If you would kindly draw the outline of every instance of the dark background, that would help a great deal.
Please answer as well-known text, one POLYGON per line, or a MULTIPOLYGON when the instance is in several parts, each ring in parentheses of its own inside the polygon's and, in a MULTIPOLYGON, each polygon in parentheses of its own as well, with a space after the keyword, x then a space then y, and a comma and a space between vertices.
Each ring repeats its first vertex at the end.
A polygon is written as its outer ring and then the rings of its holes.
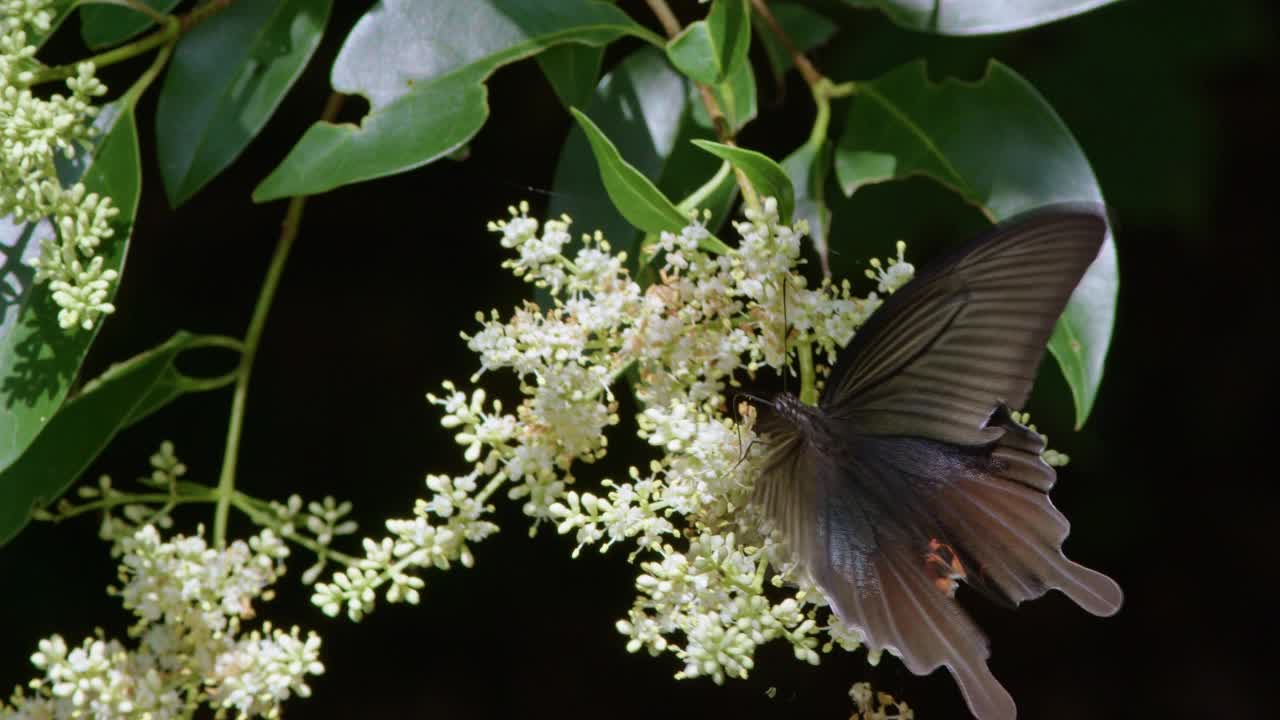
MULTIPOLYGON (((992 666, 1027 718, 1258 718, 1270 715, 1275 556, 1271 328, 1276 295, 1274 227, 1278 71, 1275 3, 1133 0, 1030 32, 997 38, 935 39, 898 31, 876 14, 841 10, 846 36, 814 55, 819 68, 838 79, 867 79, 913 57, 928 57, 931 74, 975 78, 992 56, 1026 76, 1059 112, 1090 157, 1117 220, 1122 282, 1118 320, 1104 387, 1087 427, 1073 434, 1065 386, 1049 365, 1031 406, 1036 421, 1072 459, 1052 497, 1073 522, 1069 555, 1118 579, 1127 604, 1114 619, 1092 618, 1056 592, 1011 613, 960 592, 993 641, 992 666)), ((457 333, 474 328, 473 311, 516 304, 525 286, 499 269, 503 253, 483 224, 523 197, 541 209, 569 120, 532 62, 502 69, 491 82, 492 117, 472 145, 472 157, 330 192, 312 200, 270 318, 253 379, 240 465, 240 487, 264 497, 334 495, 355 500, 364 533, 378 535, 380 517, 409 515, 424 473, 465 471, 458 449, 422 396, 446 377, 462 381, 477 367, 457 333)), ((893 658, 869 669, 862 654, 828 654, 819 668, 800 665, 780 643, 762 648, 749 681, 674 681, 675 658, 627 654, 613 626, 635 595, 624 551, 570 560, 571 543, 546 529, 531 541, 517 507, 499 501, 500 534, 475 547, 476 568, 427 573, 422 606, 381 606, 360 625, 324 618, 295 580, 311 559, 300 551, 266 616, 322 632, 327 673, 314 683, 315 698, 285 706, 292 717, 846 717, 848 685, 864 678, 910 702, 921 718, 968 717, 954 684, 944 671, 917 679, 893 658)), ((322 49, 266 131, 231 169, 176 212, 166 207, 150 139, 154 91, 140 112, 145 190, 116 314, 107 323, 86 368, 89 374, 166 339, 177 328, 239 336, 245 327, 283 215, 284 203, 254 206, 247 195, 318 115, 328 91, 327 69, 364 3, 339 2, 322 49)), ((0 552, 0 688, 32 677, 27 660, 38 639, 56 632, 75 640, 99 628, 122 637, 129 619, 103 591, 116 572, 89 518, 55 527, 34 524, 0 552)), ((906 237, 914 260, 981 227, 977 214, 927 180, 868 188, 838 207, 834 243, 858 261, 906 237)), ((189 397, 120 437, 86 478, 110 471, 120 484, 141 473, 160 439, 172 439, 195 479, 216 483, 230 398, 223 392, 189 397)), ((763 115, 740 139, 778 158, 802 141, 811 117, 805 89, 793 75, 779 107, 764 65, 757 63, 763 115)), ((608 471, 618 474, 630 461, 620 427, 608 471)), ((105 76, 114 89, 140 69, 131 66, 105 76)), ((189 359, 195 369, 226 369, 211 355, 189 359)), ((212 516, 203 510, 177 516, 191 526, 212 516)), ((631 15, 652 24, 642 3, 630 2, 631 15)))

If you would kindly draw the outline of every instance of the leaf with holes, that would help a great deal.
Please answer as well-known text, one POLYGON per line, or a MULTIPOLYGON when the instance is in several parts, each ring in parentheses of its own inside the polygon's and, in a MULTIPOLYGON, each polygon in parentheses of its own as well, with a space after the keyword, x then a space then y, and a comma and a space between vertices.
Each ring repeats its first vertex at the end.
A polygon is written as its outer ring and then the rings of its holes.
POLYGON ((455 0, 383 0, 358 21, 347 38, 331 72, 336 91, 366 96, 372 106, 360 125, 319 122, 310 127, 280 165, 253 191, 257 202, 291 196, 316 194, 349 184, 407 171, 445 157, 467 143, 482 127, 488 115, 486 80, 498 68, 563 43, 571 42, 600 47, 626 34, 661 43, 659 39, 611 5, 587 0, 562 0, 553 4, 534 0, 471 0, 462 13, 455 0))

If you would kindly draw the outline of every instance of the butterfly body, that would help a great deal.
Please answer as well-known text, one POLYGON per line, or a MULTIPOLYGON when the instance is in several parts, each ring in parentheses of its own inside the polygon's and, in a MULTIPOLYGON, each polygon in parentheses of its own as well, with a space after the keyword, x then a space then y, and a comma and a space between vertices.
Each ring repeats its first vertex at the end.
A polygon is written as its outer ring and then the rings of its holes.
POLYGON ((918 276, 885 302, 840 356, 817 407, 784 392, 775 396, 757 426, 770 446, 752 499, 781 532, 797 563, 826 594, 838 619, 858 629, 872 650, 888 649, 919 675, 945 665, 954 676, 974 715, 985 720, 1015 717, 1014 701, 989 671, 987 639, 953 599, 958 580, 1011 607, 1056 587, 1093 614, 1110 615, 1120 608, 1121 592, 1110 578, 1068 560, 1060 550, 1070 526, 1047 498, 1056 474, 1042 459, 1043 439, 1013 419, 1010 410, 1024 403, 1053 325, 1106 235, 1105 217, 1095 208, 1062 205, 1009 221, 918 276))

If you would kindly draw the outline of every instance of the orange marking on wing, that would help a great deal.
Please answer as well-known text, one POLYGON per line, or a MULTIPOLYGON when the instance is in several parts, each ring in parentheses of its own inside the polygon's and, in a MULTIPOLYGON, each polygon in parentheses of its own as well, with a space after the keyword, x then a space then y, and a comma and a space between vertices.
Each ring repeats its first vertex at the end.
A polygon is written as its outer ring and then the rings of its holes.
POLYGON ((934 585, 949 597, 953 597, 958 584, 956 580, 963 579, 967 576, 964 566, 960 561, 957 554, 951 546, 932 537, 928 544, 928 552, 924 555, 926 571, 934 575, 934 585))

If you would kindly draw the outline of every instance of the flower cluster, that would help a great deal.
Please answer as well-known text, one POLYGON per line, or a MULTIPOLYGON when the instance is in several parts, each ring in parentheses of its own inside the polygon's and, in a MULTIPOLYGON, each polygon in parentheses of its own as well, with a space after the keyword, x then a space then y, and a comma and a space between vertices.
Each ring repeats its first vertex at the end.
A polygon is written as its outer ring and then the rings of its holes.
POLYGON ((496 311, 478 314, 479 330, 463 337, 480 361, 473 383, 486 373, 508 370, 519 379, 520 401, 510 408, 478 388, 468 392, 449 381, 427 400, 443 409, 442 425, 452 431, 472 472, 464 477, 429 476, 430 499, 419 500, 414 519, 388 521, 389 537, 364 539, 365 555, 317 587, 312 600, 332 616, 344 611, 355 620, 371 610, 383 586, 387 601, 417 602, 421 569, 472 565, 470 545, 495 531, 487 501, 501 487, 529 516, 531 535, 545 522, 575 539, 574 556, 590 545, 603 552, 621 544, 638 567, 635 603, 617 625, 630 652, 671 653, 682 665, 676 677, 745 678, 761 643, 786 641, 801 662, 818 663, 821 651, 860 648, 860 634, 832 618, 823 595, 794 565, 775 536, 767 533, 749 498, 757 461, 753 408, 731 398, 740 377, 767 367, 789 374, 796 359, 803 385, 817 391, 814 355, 830 364, 873 310, 914 275, 901 242, 895 258, 873 261, 867 273, 878 288, 864 297, 853 296, 849 283, 811 285, 799 271, 804 228, 781 224, 773 198, 732 226, 740 241, 731 249, 695 217, 680 233, 663 233, 641 252, 641 272, 633 277, 627 254, 614 251, 599 232, 573 244, 568 217, 541 223, 529 216, 527 204, 510 210, 511 218, 489 226, 515 255, 503 265, 550 296, 544 306, 528 302, 505 315, 496 311), (631 392, 639 403, 634 432, 654 450, 652 460, 630 468, 626 478, 600 478, 581 488, 576 475, 608 451, 608 429, 621 422, 614 392, 631 392))
POLYGON ((75 74, 65 81, 70 95, 55 94, 47 98, 37 97, 31 89, 41 65, 35 60, 36 47, 29 39, 28 30, 43 35, 51 30, 51 0, 0 0, 0 218, 11 217, 18 223, 35 223, 47 217, 52 220, 52 236, 41 239, 41 254, 32 260, 38 282, 48 282, 55 303, 61 308, 58 318, 61 327, 91 329, 102 315, 115 311, 108 299, 118 271, 104 267, 105 260, 98 252, 103 242, 112 236, 111 220, 119 213, 110 198, 88 191, 82 182, 63 188, 53 161, 60 154, 71 159, 96 133, 92 123, 99 110, 91 103, 106 93, 106 88, 95 76, 93 63, 80 63, 75 74))
MULTIPOLYGON (((631 651, 670 652, 683 664, 679 677, 744 677, 752 667, 756 646, 778 638, 789 643, 798 659, 816 664, 827 632, 826 647, 857 648, 855 633, 818 622, 821 594, 807 584, 780 590, 791 579, 781 546, 762 533, 748 506, 754 459, 751 408, 728 412, 736 376, 766 367, 785 369, 799 346, 831 361, 881 301, 877 293, 855 298, 848 283, 811 285, 799 271, 803 228, 781 224, 774 199, 733 225, 741 241, 730 249, 696 219, 678 233, 663 233, 641 253, 657 278, 645 287, 631 275, 626 253, 615 253, 601 235, 584 236, 573 252, 568 217, 539 223, 524 204, 490 228, 515 255, 505 266, 552 297, 546 308, 528 302, 505 317, 496 311, 479 315, 480 329, 464 337, 479 359, 478 374, 508 369, 518 377, 522 400, 511 409, 477 389, 469 393, 446 381, 443 394, 427 397, 444 411, 443 425, 453 431, 473 472, 463 477, 429 477, 432 499, 419 502, 415 519, 388 521, 389 538, 365 540, 366 558, 317 586, 313 600, 332 616, 344 610, 355 619, 372 609, 379 587, 387 585, 387 599, 416 601, 421 580, 410 574, 414 567, 470 565, 468 545, 497 530, 485 517, 488 497, 501 486, 531 519, 531 534, 545 521, 576 538, 577 549, 627 544, 639 568, 636 605, 617 625, 631 651), (620 422, 614 388, 624 376, 642 407, 635 430, 657 453, 645 467, 632 467, 625 480, 603 478, 590 490, 575 490, 575 472, 601 458, 608 449, 606 430, 620 422)), ((911 266, 898 257, 884 269, 883 292, 890 292, 910 277, 911 266)))
POLYGON ((415 569, 433 567, 447 570, 454 561, 468 568, 475 562, 467 543, 479 542, 497 530, 497 526, 483 518, 493 509, 484 501, 497 485, 488 487, 477 494, 477 473, 459 477, 432 475, 425 480, 432 500, 417 500, 414 518, 388 520, 386 526, 391 535, 378 541, 367 538, 363 541, 365 557, 336 572, 330 583, 316 583, 312 601, 330 616, 337 616, 345 606, 348 617, 357 621, 375 606, 378 588, 387 585, 385 596, 388 602, 418 603, 424 582, 411 572, 415 569))
POLYGON ((271 587, 283 572, 288 548, 271 529, 222 549, 209 547, 200 535, 163 540, 154 526, 147 525, 121 540, 120 588, 113 591, 138 619, 128 634, 138 641, 134 649, 99 634, 71 646, 58 634, 42 641, 30 660, 43 675, 29 683, 28 690, 16 689, 8 705, 0 704, 0 715, 15 718, 189 718, 192 706, 203 703, 240 717, 278 717, 282 702, 294 695, 309 696, 308 676, 324 672, 318 659, 320 639, 312 633, 304 637, 296 627, 287 632, 267 624, 243 634, 244 623, 254 617, 256 601, 271 599, 271 587))

